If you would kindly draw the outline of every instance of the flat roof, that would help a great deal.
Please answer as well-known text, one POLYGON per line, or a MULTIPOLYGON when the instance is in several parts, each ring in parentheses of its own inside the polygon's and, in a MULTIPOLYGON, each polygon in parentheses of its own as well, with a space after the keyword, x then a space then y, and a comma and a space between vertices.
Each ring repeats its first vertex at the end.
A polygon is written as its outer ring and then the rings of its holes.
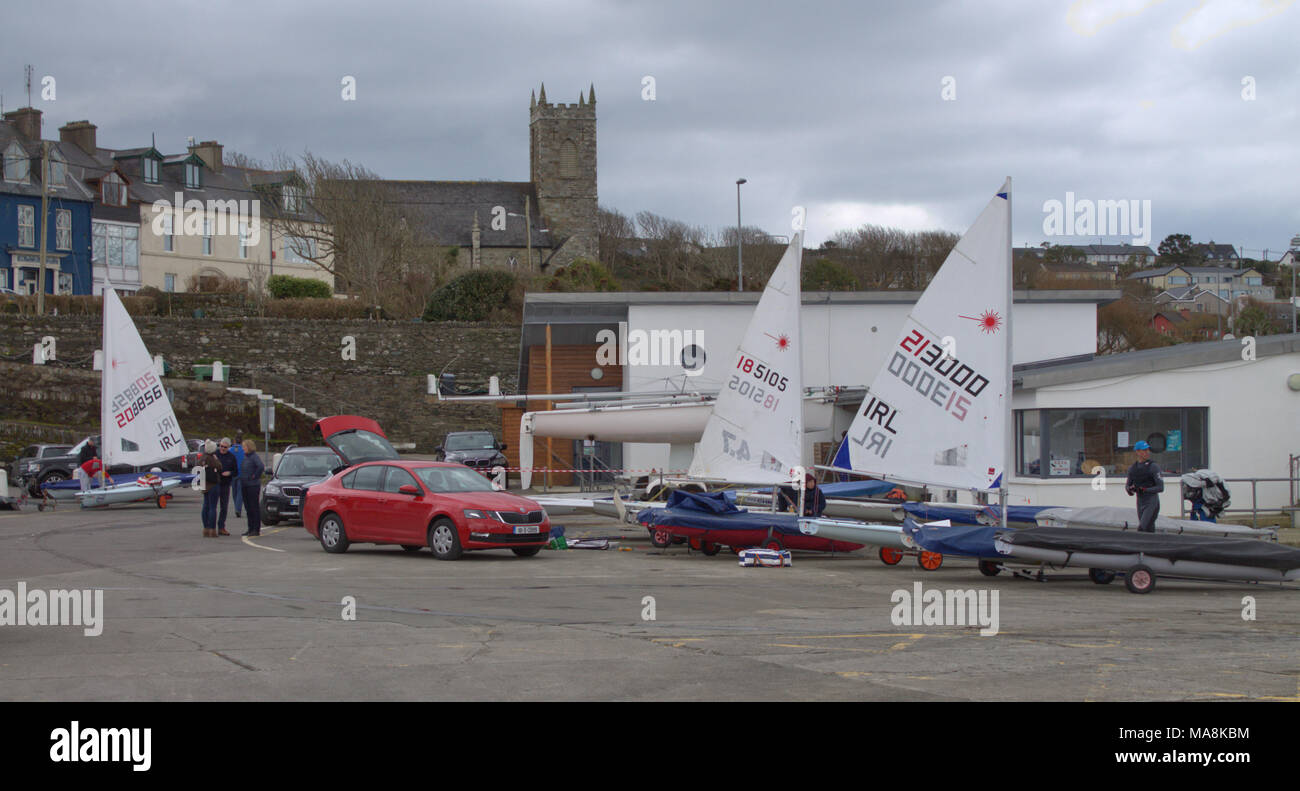
MULTIPOLYGON (((1041 365, 1014 374, 1015 383, 1019 389, 1030 390, 1057 385, 1070 384, 1241 360, 1242 345, 1239 339, 1179 344, 1161 348, 1098 356, 1086 361, 1066 361, 1041 365)), ((1257 337, 1255 352, 1257 358, 1300 352, 1300 333, 1257 337)))

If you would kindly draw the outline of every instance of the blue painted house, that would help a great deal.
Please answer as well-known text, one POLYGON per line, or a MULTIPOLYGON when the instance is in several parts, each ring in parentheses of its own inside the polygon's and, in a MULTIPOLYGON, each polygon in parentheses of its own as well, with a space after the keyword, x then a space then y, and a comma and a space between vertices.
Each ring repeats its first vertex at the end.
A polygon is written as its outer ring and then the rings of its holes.
POLYGON ((5 113, 0 125, 0 287, 30 294, 37 293, 40 267, 40 233, 46 236, 46 273, 44 291, 48 294, 90 295, 93 291, 91 253, 94 192, 84 181, 89 175, 84 168, 70 165, 68 156, 62 149, 69 144, 50 141, 48 216, 42 218, 41 112, 31 107, 5 113))

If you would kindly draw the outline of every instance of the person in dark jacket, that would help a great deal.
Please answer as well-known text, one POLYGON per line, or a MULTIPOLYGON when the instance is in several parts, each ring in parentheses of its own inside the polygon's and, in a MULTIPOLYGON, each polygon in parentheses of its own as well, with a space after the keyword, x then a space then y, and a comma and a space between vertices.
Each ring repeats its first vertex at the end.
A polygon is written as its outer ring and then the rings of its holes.
POLYGON ((203 502, 202 511, 203 537, 218 537, 216 526, 217 510, 221 487, 220 478, 223 467, 217 456, 217 443, 207 439, 204 448, 204 453, 196 464, 196 468, 203 476, 203 502))
POLYGON ((253 439, 245 439, 242 444, 243 458, 240 465, 238 485, 242 493, 243 504, 247 514, 248 529, 243 536, 260 536, 260 488, 265 466, 256 452, 256 445, 253 439))
POLYGON ((221 466, 220 483, 219 508, 217 523, 218 535, 225 536, 230 535, 225 526, 232 489, 235 484, 238 472, 238 464, 236 458, 230 451, 232 440, 228 437, 223 437, 218 446, 218 452, 216 457, 221 466))
MULTIPOLYGON (((820 517, 826 508, 826 498, 817 484, 815 475, 808 473, 805 478, 804 506, 803 517, 820 517)), ((798 512, 799 495, 798 491, 793 485, 779 488, 779 497, 783 511, 798 512)))
MULTIPOLYGON (((245 453, 242 442, 243 438, 243 432, 241 430, 236 432, 235 440, 229 452, 236 458, 236 480, 237 481, 243 464, 244 454, 245 453)), ((236 519, 241 518, 241 513, 243 501, 242 496, 242 486, 236 482, 232 488, 232 497, 234 508, 234 514, 236 519)))
POLYGON ((1131 496, 1136 496, 1136 501, 1139 520, 1139 531, 1154 533, 1154 525, 1159 513, 1159 493, 1164 491, 1164 484, 1160 467, 1151 458, 1150 445, 1145 441, 1139 441, 1134 445, 1138 459, 1129 469, 1125 490, 1131 496))

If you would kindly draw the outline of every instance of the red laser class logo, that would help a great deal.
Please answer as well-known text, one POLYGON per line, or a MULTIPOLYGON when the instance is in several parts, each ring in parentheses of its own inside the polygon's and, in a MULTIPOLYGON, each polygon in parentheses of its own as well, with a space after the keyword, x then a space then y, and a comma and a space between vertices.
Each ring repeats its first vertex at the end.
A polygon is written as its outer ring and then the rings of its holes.
POLYGON ((769 333, 764 333, 765 336, 773 339, 778 349, 783 352, 788 350, 790 346, 790 339, 788 335, 782 334, 779 336, 775 336, 769 333))
POLYGON ((959 318, 967 319, 975 321, 980 324, 980 329, 987 334, 991 334, 997 332, 1002 326, 1003 322, 1000 314, 995 311, 990 310, 986 310, 978 316, 969 316, 959 315, 959 318))

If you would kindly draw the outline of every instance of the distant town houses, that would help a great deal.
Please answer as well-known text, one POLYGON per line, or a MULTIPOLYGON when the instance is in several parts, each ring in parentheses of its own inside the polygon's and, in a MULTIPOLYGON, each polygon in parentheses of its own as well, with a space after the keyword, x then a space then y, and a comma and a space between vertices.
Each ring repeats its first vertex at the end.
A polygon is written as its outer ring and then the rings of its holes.
POLYGON ((265 171, 224 165, 221 145, 214 141, 189 145, 185 154, 165 155, 152 145, 127 149, 111 149, 98 146, 96 126, 82 119, 60 127, 58 141, 41 139, 41 110, 24 108, 6 113, 0 124, 0 148, 4 153, 4 170, 0 185, 0 245, 0 285, 21 293, 36 293, 39 268, 39 233, 47 233, 46 294, 101 294, 106 282, 127 295, 147 286, 170 292, 210 286, 222 280, 239 281, 260 290, 271 274, 284 274, 333 282, 332 275, 303 256, 303 242, 276 229, 273 218, 292 216, 301 196, 292 171, 265 171), (42 149, 49 145, 49 218, 40 221, 42 149))
POLYGON ((1223 266, 1171 266, 1137 271, 1128 276, 1128 280, 1141 282, 1151 286, 1159 293, 1195 285, 1202 291, 1209 292, 1226 301, 1252 298, 1263 301, 1274 300, 1274 287, 1264 285, 1262 273, 1252 267, 1241 269, 1223 266))

